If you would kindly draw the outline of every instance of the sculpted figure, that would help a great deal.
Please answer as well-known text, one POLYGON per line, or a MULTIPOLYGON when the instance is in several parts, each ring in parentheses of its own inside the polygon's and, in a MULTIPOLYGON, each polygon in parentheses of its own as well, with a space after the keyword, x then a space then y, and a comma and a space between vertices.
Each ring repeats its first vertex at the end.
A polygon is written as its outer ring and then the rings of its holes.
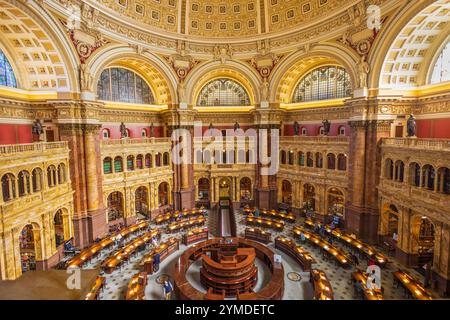
POLYGON ((407 129, 408 137, 414 137, 416 136, 416 132, 417 128, 416 120, 413 114, 411 114, 407 122, 407 129))

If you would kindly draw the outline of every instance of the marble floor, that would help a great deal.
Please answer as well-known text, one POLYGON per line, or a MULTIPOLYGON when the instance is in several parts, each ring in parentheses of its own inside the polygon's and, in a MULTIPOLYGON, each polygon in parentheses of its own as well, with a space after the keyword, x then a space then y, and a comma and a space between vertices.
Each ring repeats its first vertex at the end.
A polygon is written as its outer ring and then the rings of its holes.
MULTIPOLYGON (((305 243, 304 248, 311 253, 317 262, 313 267, 323 270, 331 282, 336 300, 347 300, 356 299, 351 281, 351 274, 356 268, 344 269, 333 262, 324 260, 319 250, 305 243)), ((282 256, 285 273, 285 290, 283 299, 290 300, 308 300, 313 298, 313 291, 308 272, 303 272, 302 268, 290 257, 274 248, 273 241, 269 246, 272 250, 282 256), (295 272, 296 279, 291 280, 287 277, 290 272, 295 272)), ((117 300, 124 299, 128 282, 139 271, 139 264, 145 254, 150 248, 138 254, 130 261, 117 270, 110 274, 103 274, 106 278, 106 287, 99 297, 103 300, 117 300)), ((163 299, 163 289, 161 284, 163 280, 173 274, 175 264, 180 255, 188 248, 180 243, 180 249, 171 255, 162 262, 158 273, 148 276, 148 284, 145 291, 147 300, 158 300, 163 299)), ((385 299, 405 299, 404 289, 393 287, 392 272, 402 268, 418 279, 424 279, 415 269, 408 269, 400 265, 391 257, 390 262, 387 267, 382 270, 382 283, 385 299)), ((200 267, 199 261, 190 268, 187 276, 193 286, 206 291, 201 286, 198 271, 200 267)), ((257 286, 256 291, 263 286, 265 281, 269 281, 270 274, 267 268, 261 266, 262 262, 258 261, 260 281, 257 286)), ((237 235, 243 237, 245 228, 244 215, 236 210, 237 235)), ((111 254, 114 249, 102 253, 98 258, 88 264, 85 268, 90 269, 98 268, 101 262, 111 254)), ((279 234, 293 239, 292 229, 295 224, 286 224, 285 230, 281 232, 271 231, 273 240, 279 234)), ((164 241, 173 236, 181 239, 183 232, 171 235, 163 234, 161 241, 164 241)), ((367 261, 361 258, 359 268, 364 271, 367 267, 367 261)), ((208 226, 212 225, 211 220, 215 220, 209 212, 208 226)), ((130 241, 139 235, 135 235, 127 241, 130 241)), ((336 240, 333 244, 340 246, 336 240)), ((296 224, 302 224, 299 219, 296 224)))

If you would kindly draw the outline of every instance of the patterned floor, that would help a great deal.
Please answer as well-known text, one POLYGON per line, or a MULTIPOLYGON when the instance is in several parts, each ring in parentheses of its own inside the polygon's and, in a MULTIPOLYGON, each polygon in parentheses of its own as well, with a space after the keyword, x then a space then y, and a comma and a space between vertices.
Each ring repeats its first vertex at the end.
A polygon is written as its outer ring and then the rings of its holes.
MULTIPOLYGON (((317 262, 313 267, 325 271, 332 285, 335 300, 346 300, 357 299, 350 279, 354 268, 346 270, 338 266, 332 261, 324 261, 319 250, 307 244, 303 247, 310 252, 317 262)), ((313 289, 309 281, 309 273, 303 271, 299 265, 291 258, 275 249, 273 242, 268 246, 282 256, 285 273, 285 290, 283 299, 296 300, 312 299, 313 289)), ((111 274, 103 274, 106 278, 106 287, 99 297, 103 300, 117 300, 124 299, 128 282, 133 275, 139 272, 139 263, 147 251, 137 255, 133 259, 111 274)), ((163 299, 163 292, 161 281, 164 277, 169 277, 173 274, 175 262, 186 248, 185 246, 180 244, 180 250, 174 253, 161 263, 159 273, 149 276, 146 291, 146 299, 151 300, 163 299)), ((404 289, 393 287, 392 272, 401 267, 418 279, 424 279, 417 271, 400 266, 391 256, 391 262, 382 272, 382 283, 385 299, 405 299, 404 289)), ((245 224, 243 214, 236 210, 237 232, 238 236, 244 236, 245 224)), ((189 270, 188 278, 195 287, 199 286, 198 271, 199 266, 193 265, 189 270)), ((114 250, 109 250, 87 265, 87 269, 98 268, 101 262, 111 254, 114 250)), ((293 239, 292 229, 295 224, 287 224, 283 233, 271 231, 273 240, 278 234, 293 239)), ((208 227, 214 227, 215 217, 210 213, 208 219, 208 227)), ((162 241, 166 240, 171 236, 177 236, 180 240, 183 232, 173 235, 162 235, 162 241)), ((368 263, 361 258, 360 269, 365 270, 368 263)), ((260 278, 266 278, 268 270, 262 271, 261 267, 260 278)), ((302 224, 301 219, 296 224, 302 224)), ((339 245, 336 241, 332 244, 339 245)), ((130 241, 139 235, 135 235, 130 241)))

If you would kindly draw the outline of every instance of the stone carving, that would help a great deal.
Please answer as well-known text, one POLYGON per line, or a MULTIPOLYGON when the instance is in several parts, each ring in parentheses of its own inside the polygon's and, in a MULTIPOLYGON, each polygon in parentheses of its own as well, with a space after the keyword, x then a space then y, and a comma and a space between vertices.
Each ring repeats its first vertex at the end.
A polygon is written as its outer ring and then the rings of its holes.
POLYGON ((184 81, 181 81, 178 85, 178 101, 179 103, 186 102, 185 100, 186 96, 186 90, 184 81))
POLYGON ((127 138, 127 130, 125 125, 124 122, 121 122, 120 129, 121 136, 122 140, 123 138, 127 138))
POLYGON ((269 84, 267 80, 268 79, 264 79, 264 80, 261 86, 261 101, 268 101, 269 97, 269 84))
POLYGON ((41 140, 41 136, 43 133, 43 127, 39 119, 37 119, 33 122, 32 129, 32 134, 37 136, 39 139, 40 142, 41 140))
POLYGON ((232 59, 233 53, 232 48, 230 44, 229 44, 225 46, 216 45, 214 48, 214 59, 216 60, 220 60, 223 65, 225 63, 227 59, 232 59))
POLYGON ((93 78, 87 65, 85 64, 81 64, 79 68, 80 86, 81 91, 91 91, 91 86, 93 82, 93 78))
POLYGON ((327 120, 323 120, 322 122, 324 130, 324 135, 327 136, 329 135, 331 124, 331 122, 327 120))
POLYGON ((367 83, 368 75, 370 71, 370 66, 368 62, 366 60, 366 56, 361 56, 360 62, 358 63, 359 83, 359 88, 363 89, 366 88, 367 88, 367 83))
POLYGON ((415 137, 416 135, 416 131, 417 127, 416 120, 413 114, 411 114, 407 122, 407 129, 408 137, 415 137))

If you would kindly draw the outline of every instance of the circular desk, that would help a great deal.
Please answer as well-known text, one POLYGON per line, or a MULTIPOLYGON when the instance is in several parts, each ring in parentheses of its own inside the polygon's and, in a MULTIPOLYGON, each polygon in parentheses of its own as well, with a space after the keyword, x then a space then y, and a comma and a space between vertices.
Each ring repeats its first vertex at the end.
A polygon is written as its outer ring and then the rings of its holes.
MULTIPOLYGON (((253 295, 254 300, 281 300, 284 292, 284 269, 281 263, 274 263, 274 252, 269 248, 257 242, 251 240, 240 238, 225 238, 233 243, 228 244, 243 248, 254 248, 257 257, 264 262, 271 272, 271 279, 267 285, 253 295)), ((191 265, 196 261, 202 257, 203 252, 211 248, 217 247, 226 244, 222 238, 215 238, 197 244, 187 249, 180 257, 175 266, 174 281, 175 290, 179 299, 184 300, 205 300, 205 293, 201 292, 193 287, 186 278, 186 273, 191 265)))

